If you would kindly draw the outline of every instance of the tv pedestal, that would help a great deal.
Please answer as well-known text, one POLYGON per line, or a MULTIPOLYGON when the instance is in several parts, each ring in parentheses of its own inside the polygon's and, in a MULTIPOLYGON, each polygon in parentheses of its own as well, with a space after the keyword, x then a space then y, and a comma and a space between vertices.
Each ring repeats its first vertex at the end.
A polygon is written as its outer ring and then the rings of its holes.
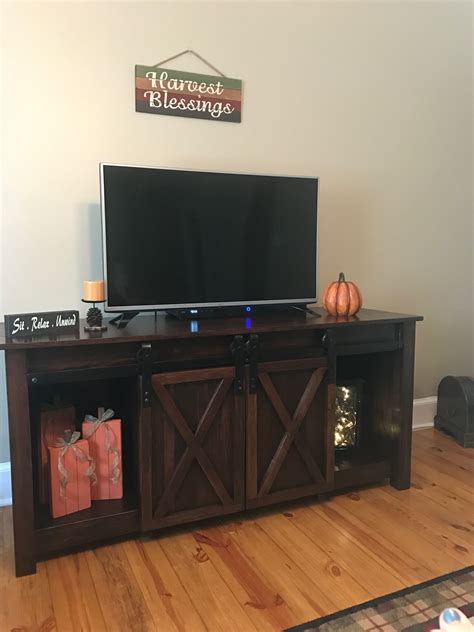
POLYGON ((128 311, 119 314, 111 319, 109 320, 109 324, 114 325, 118 329, 124 329, 131 321, 133 319, 141 313, 138 311, 128 311))
POLYGON ((316 497, 342 489, 388 479, 398 489, 408 488, 410 481, 415 326, 420 317, 361 309, 357 317, 336 319, 318 311, 321 318, 288 313, 188 322, 147 315, 134 319, 124 331, 109 327, 102 335, 88 335, 82 327, 78 335, 7 342, 0 328, 0 349, 5 350, 11 453, 16 574, 34 574, 37 561, 124 536, 138 536, 172 526, 263 507, 304 497, 316 497), (41 404, 56 396, 74 403, 78 422, 101 406, 113 408, 122 420, 124 499, 92 502, 92 508, 57 519, 51 518, 48 506, 40 504, 38 489, 38 433, 41 404), (358 443, 351 450, 335 450, 335 386, 353 380, 364 380, 365 388, 358 443))

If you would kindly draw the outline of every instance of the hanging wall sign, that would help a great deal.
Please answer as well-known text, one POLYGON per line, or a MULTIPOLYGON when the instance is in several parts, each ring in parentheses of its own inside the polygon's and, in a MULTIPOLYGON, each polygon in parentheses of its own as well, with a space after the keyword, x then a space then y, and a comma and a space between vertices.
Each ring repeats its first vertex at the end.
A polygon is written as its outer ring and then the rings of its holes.
POLYGON ((75 310, 64 311, 43 312, 24 314, 5 315, 5 337, 9 340, 24 338, 34 338, 42 336, 54 336, 79 332, 79 312, 75 310))
POLYGON ((156 114, 195 118, 228 122, 241 122, 241 98, 242 84, 241 80, 226 77, 222 75, 212 75, 173 70, 160 65, 186 53, 192 53, 216 71, 221 72, 194 51, 187 50, 154 66, 136 65, 135 72, 136 111, 156 114))

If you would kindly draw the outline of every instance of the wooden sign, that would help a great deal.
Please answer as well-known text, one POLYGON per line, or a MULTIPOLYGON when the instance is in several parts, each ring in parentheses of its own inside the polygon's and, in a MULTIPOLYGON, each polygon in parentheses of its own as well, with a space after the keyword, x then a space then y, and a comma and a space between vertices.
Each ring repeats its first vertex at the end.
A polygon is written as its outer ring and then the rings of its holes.
POLYGON ((41 336, 55 336, 67 333, 79 333, 79 312, 74 310, 68 311, 58 311, 23 314, 5 315, 5 337, 9 340, 24 338, 33 338, 41 336))
POLYGON ((136 111, 156 114, 241 123, 241 98, 242 84, 241 80, 218 76, 207 75, 173 70, 161 67, 136 65, 135 72, 136 111))

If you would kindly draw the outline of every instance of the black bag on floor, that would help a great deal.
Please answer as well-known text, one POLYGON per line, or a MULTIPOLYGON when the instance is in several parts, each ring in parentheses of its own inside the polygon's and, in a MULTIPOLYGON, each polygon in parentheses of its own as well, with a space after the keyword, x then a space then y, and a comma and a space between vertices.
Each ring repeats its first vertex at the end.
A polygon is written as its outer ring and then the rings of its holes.
POLYGON ((474 381, 471 377, 461 376, 447 376, 441 380, 438 389, 437 414, 434 421, 435 428, 444 430, 453 435, 457 442, 464 447, 474 447, 474 381))

